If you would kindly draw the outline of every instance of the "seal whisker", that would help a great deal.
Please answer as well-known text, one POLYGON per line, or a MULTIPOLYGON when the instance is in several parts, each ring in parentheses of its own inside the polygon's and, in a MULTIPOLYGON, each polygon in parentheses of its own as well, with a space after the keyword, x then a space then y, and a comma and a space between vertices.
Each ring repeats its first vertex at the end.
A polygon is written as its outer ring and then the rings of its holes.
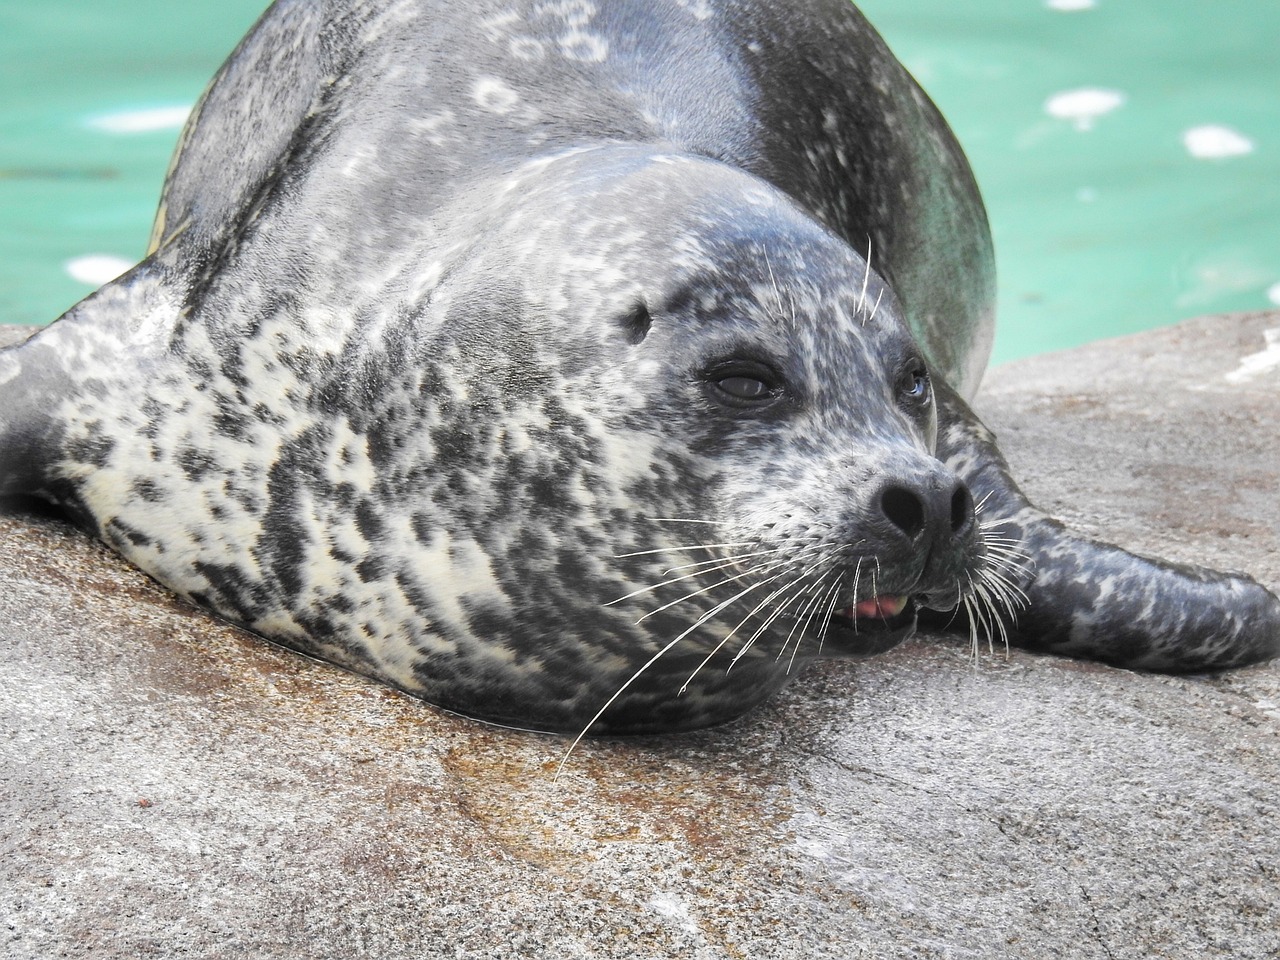
POLYGON ((645 519, 651 522, 668 523, 686 523, 703 524, 717 526, 722 526, 724 523, 702 519, 680 518, 650 517, 640 518, 645 519))
POLYGON ((882 300, 884 292, 884 288, 882 287, 878 294, 875 304, 872 309, 870 315, 864 323, 863 326, 874 321, 882 300))
POLYGON ((672 547, 664 547, 613 555, 613 559, 621 559, 652 555, 671 552, 682 552, 698 550, 706 550, 745 546, 750 545, 751 541, 739 541, 710 544, 700 544, 672 547))
MULTIPOLYGON (((762 601, 738 624, 729 632, 693 672, 680 689, 682 693, 710 659, 754 616, 771 602, 805 578, 822 561, 817 564, 813 564, 797 577, 772 593, 762 601)), ((765 624, 748 640, 734 657, 727 669, 731 668, 749 647, 754 640, 785 607, 785 601, 776 612, 765 620, 765 624)), ((812 544, 802 549, 793 560, 767 565, 761 570, 746 571, 749 573, 766 573, 775 569, 780 565, 787 565, 801 559, 815 549, 812 544)), ((779 573, 762 581, 757 586, 773 582, 785 574, 779 573)), ((720 583, 730 582, 726 580, 720 583)))
MULTIPOLYGON (((789 562, 784 559, 764 565, 763 569, 751 568, 731 577, 722 580, 672 601, 647 613, 636 622, 642 622, 650 617, 688 600, 701 595, 726 584, 739 581, 747 577, 771 572, 781 566, 785 566, 789 562)), ((711 571, 699 571, 678 579, 688 579, 709 572, 716 572, 721 567, 711 571)), ((770 582, 778 577, 774 576, 763 582, 770 582)))
MULTIPOLYGON (((990 622, 998 633, 1007 656, 1009 646, 1008 641, 1008 635, 1004 621, 997 608, 997 601, 989 590, 989 584, 980 581, 976 586, 978 601, 986 606, 990 622)), ((989 633, 988 638, 989 651, 994 653, 994 636, 989 633)))
MULTIPOLYGON (((662 587, 686 581, 707 574, 738 565, 741 560, 756 557, 776 554, 779 550, 770 550, 724 558, 716 558, 712 560, 680 567, 670 568, 665 573, 696 566, 700 569, 641 588, 631 593, 606 603, 606 606, 613 605, 662 587)), ((749 575, 749 570, 740 576, 749 575)))
POLYGON ((872 249, 873 238, 868 234, 868 245, 864 273, 859 300, 858 311, 864 315, 863 324, 865 327, 866 319, 866 297, 871 269, 872 249))
POLYGON ((1007 653, 1009 645, 1008 631, 998 608, 1003 607, 1012 621, 1016 619, 1017 610, 1025 604, 1025 596, 1020 589, 1004 580, 993 578, 994 569, 986 568, 978 572, 976 581, 972 575, 968 577, 969 589, 963 599, 970 619, 972 648, 976 657, 978 650, 978 627, 987 636, 989 652, 994 653, 994 641, 998 634, 1007 653))
POLYGON ((558 780, 567 762, 578 745, 590 729, 629 686, 683 639, 689 631, 685 631, 659 650, 626 681, 614 693, 592 717, 572 741, 559 762, 553 777, 553 782, 558 780))
MULTIPOLYGON (((858 601, 861 569, 864 557, 860 556, 855 567, 853 590, 853 599, 856 605, 858 601)), ((858 633, 858 622, 856 617, 853 621, 855 634, 858 633)))
POLYGON ((735 662, 752 645, 758 640, 769 627, 787 612, 788 608, 805 596, 808 586, 805 582, 812 572, 821 565, 821 561, 812 566, 789 584, 788 589, 792 587, 796 588, 792 594, 777 604, 773 612, 768 615, 735 657, 735 662))
POLYGON ((751 585, 707 611, 690 626, 660 649, 651 657, 622 684, 597 711, 576 736, 558 765, 554 779, 558 778, 573 751, 590 729, 619 697, 642 675, 680 642, 724 609, 769 581, 763 581, 751 585))
POLYGON ((829 576, 834 576, 833 584, 838 586, 839 580, 839 570, 831 570, 822 575, 812 585, 810 589, 810 598, 805 604, 802 611, 802 619, 788 636, 787 640, 779 651, 775 660, 780 661, 784 655, 794 635, 795 643, 789 664, 793 661, 805 634, 809 630, 826 594, 826 581, 829 576))
POLYGON ((980 651, 978 632, 978 622, 973 607, 973 601, 969 594, 965 592, 960 599, 965 610, 969 628, 970 653, 976 667, 980 651))
POLYGON ((965 596, 964 603, 970 619, 971 648, 974 659, 978 657, 980 650, 978 635, 980 631, 987 636, 989 649, 993 653, 994 651, 991 628, 984 609, 976 597, 976 586, 973 581, 972 577, 968 577, 969 589, 965 596))
POLYGON ((807 585, 798 591, 795 600, 799 601, 807 596, 812 588, 812 594, 804 603, 797 614, 796 621, 780 648, 775 658, 775 662, 782 659, 794 636, 798 647, 801 638, 795 636, 799 630, 801 637, 812 617, 811 610, 816 607, 823 595, 822 583, 831 572, 824 574, 812 585, 807 585))
POLYGON ((785 320, 789 319, 791 328, 795 329, 795 311, 793 303, 788 318, 785 302, 777 282, 768 253, 767 249, 762 251, 775 299, 776 299, 779 316, 785 320))
POLYGON ((807 588, 804 582, 812 572, 821 566, 826 558, 819 558, 819 560, 807 568, 799 575, 782 588, 769 597, 767 601, 771 601, 792 588, 797 586, 796 592, 790 597, 778 604, 775 610, 765 618, 752 636, 746 641, 741 649, 736 653, 727 669, 731 669, 738 661, 773 622, 784 613, 788 605, 796 599, 802 596, 807 588))
POLYGON ((783 544, 764 550, 748 553, 716 558, 679 565, 668 568, 664 571, 664 575, 682 570, 690 570, 700 567, 711 568, 715 569, 726 562, 735 563, 747 559, 768 556, 776 556, 786 552, 791 549, 792 545, 783 544))
POLYGON ((994 653, 994 631, 989 617, 990 612, 980 596, 978 585, 971 577, 969 581, 970 589, 971 611, 975 614, 981 634, 987 637, 989 652, 994 653))
MULTIPOLYGON (((797 581, 793 580, 772 593, 758 604, 723 638, 716 645, 698 665, 693 672, 679 689, 678 695, 683 694, 689 685, 697 675, 745 624, 771 601, 781 593, 789 589, 797 581)), ((734 665, 750 644, 750 638, 731 661, 726 671, 734 665)), ((785 574, 779 574, 765 582, 770 582, 779 578, 785 574)))
POLYGON ((1000 570, 994 566, 985 569, 980 575, 992 589, 998 592, 1004 601, 1004 605, 1009 608, 1011 613, 1016 613, 1015 608, 1025 608, 1029 603, 1029 598, 1023 589, 1016 583, 1011 580, 1000 570))
MULTIPOLYGON (((839 600, 839 580, 837 579, 830 591, 830 600, 827 604, 825 614, 820 620, 818 630, 818 648, 817 655, 821 655, 822 648, 839 600)), ((792 659, 788 666, 789 673, 799 647, 798 642, 792 655, 792 659)))

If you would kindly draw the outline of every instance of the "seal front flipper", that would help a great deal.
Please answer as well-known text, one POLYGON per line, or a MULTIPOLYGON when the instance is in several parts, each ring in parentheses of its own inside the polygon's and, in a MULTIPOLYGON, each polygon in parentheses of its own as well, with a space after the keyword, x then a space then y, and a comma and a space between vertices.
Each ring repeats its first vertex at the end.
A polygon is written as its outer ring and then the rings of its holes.
POLYGON ((1016 645, 1148 670, 1178 672, 1223 669, 1280 656, 1280 599, 1249 577, 1135 555, 1113 545, 1078 535, 1030 504, 1014 482, 990 432, 952 391, 938 384, 940 424, 938 455, 967 482, 988 529, 1000 537, 1018 541, 1027 559, 1013 575, 1026 600, 1026 608, 1015 612, 1008 639, 1016 645))
POLYGON ((122 402, 129 391, 138 391, 139 378, 148 365, 148 358, 163 353, 177 308, 166 290, 164 266, 150 259, 93 294, 23 343, 0 351, 0 499, 34 497, 76 510, 76 480, 105 455, 112 441, 107 432, 98 429, 106 404, 122 402))

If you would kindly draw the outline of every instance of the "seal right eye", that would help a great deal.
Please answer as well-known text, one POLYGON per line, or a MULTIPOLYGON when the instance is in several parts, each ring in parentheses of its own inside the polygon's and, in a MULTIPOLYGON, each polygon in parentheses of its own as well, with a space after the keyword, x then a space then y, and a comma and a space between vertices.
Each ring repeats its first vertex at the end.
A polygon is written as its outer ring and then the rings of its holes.
POLYGON ((763 381, 754 378, 739 376, 726 377, 716 381, 716 386, 722 391, 738 399, 745 400, 755 400, 766 396, 771 392, 769 386, 763 381))
POLYGON ((753 361, 731 361, 712 366, 703 375, 715 398, 720 401, 738 407, 752 407, 766 405, 777 399, 782 393, 781 381, 775 371, 763 364, 753 361))

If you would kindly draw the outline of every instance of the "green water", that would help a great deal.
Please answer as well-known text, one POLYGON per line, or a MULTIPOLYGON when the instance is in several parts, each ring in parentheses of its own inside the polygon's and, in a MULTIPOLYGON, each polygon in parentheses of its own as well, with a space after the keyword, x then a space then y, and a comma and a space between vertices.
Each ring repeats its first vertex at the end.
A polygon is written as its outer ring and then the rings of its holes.
MULTIPOLYGON (((978 172, 995 228, 1001 282, 999 360, 1176 321, 1199 313, 1261 308, 1280 301, 1280 5, 1258 0, 1100 0, 1094 8, 1065 12, 1035 0, 866 0, 861 6, 951 119, 978 172), (1055 94, 1092 89, 1075 103, 1114 106, 1090 123, 1046 112, 1055 94), (1220 156, 1196 158, 1183 140, 1188 130, 1226 127, 1200 134, 1220 156)), ((46 0, 42 4, 0 0, 0 322, 46 323, 88 292, 108 267, 82 258, 104 255, 122 263, 141 257, 180 115, 263 8, 260 0, 183 4, 153 0, 46 0)))

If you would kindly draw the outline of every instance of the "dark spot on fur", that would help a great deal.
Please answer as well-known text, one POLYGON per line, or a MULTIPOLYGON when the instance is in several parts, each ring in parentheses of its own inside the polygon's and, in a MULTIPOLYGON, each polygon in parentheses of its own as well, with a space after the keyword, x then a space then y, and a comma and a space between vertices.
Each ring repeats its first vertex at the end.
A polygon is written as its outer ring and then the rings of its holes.
POLYGON ((247 428, 251 423, 251 419, 246 414, 243 406, 237 398, 220 393, 216 397, 217 413, 213 416, 212 425, 216 432, 223 436, 240 441, 248 441, 247 428))
POLYGON ((297 596, 301 589, 302 571, 306 553, 304 543, 309 517, 299 518, 300 471, 297 465, 306 461, 310 453, 301 441, 283 453, 280 460, 271 468, 268 485, 269 508, 262 520, 263 532, 256 549, 260 560, 278 579, 284 591, 290 596, 297 596))
POLYGON ((153 541, 150 537, 133 527, 125 523, 118 518, 112 518, 104 527, 104 539, 116 549, 123 550, 127 544, 140 547, 152 545, 153 541))
POLYGON ((132 485, 132 492, 135 496, 148 503, 160 503, 166 499, 166 493, 152 479, 144 478, 135 481, 132 485))
POLYGON ((139 431, 141 435, 153 440, 158 436, 162 426, 167 420, 169 412, 160 402, 153 398, 147 398, 141 405, 143 424, 139 431))
MULTIPOLYGON (((116 445, 113 439, 100 433, 96 433, 87 438, 75 440, 69 443, 67 449, 68 456, 71 460, 82 464, 100 468, 106 466, 116 445)), ((89 425, 90 430, 101 427, 101 422, 89 425)))
POLYGON ((386 560, 379 557, 368 557, 356 566, 356 572, 362 582, 369 583, 381 580, 385 577, 387 568, 386 560))
POLYGON ((363 538, 370 543, 376 543, 383 537, 384 525, 379 512, 373 501, 364 500, 356 507, 356 519, 357 527, 363 538))
POLYGON ((395 579, 397 585, 414 608, 420 612, 430 611, 433 605, 430 597, 421 584, 412 579, 406 572, 402 571, 396 574, 395 579))
POLYGON ((270 590, 254 577, 249 577, 238 567, 227 564, 216 564, 197 561, 194 566, 195 571, 209 582, 210 591, 200 591, 191 595, 200 604, 224 611, 229 610, 240 622, 250 622, 265 614, 271 601, 270 590))
POLYGON ((192 447, 185 447, 178 451, 175 459, 187 478, 193 481, 199 481, 218 466, 211 456, 192 447))
POLYGON ((466 614, 471 631, 477 636, 489 640, 510 634, 511 624, 508 618, 487 606, 477 604, 464 596, 461 600, 461 605, 466 614))
POLYGON ((422 543, 431 543, 436 537, 437 525, 429 515, 419 512, 414 514, 411 520, 411 525, 416 539, 422 543))
POLYGON ((548 508, 555 508, 564 505, 564 478, 543 475, 531 478, 526 485, 528 496, 539 505, 548 508))

